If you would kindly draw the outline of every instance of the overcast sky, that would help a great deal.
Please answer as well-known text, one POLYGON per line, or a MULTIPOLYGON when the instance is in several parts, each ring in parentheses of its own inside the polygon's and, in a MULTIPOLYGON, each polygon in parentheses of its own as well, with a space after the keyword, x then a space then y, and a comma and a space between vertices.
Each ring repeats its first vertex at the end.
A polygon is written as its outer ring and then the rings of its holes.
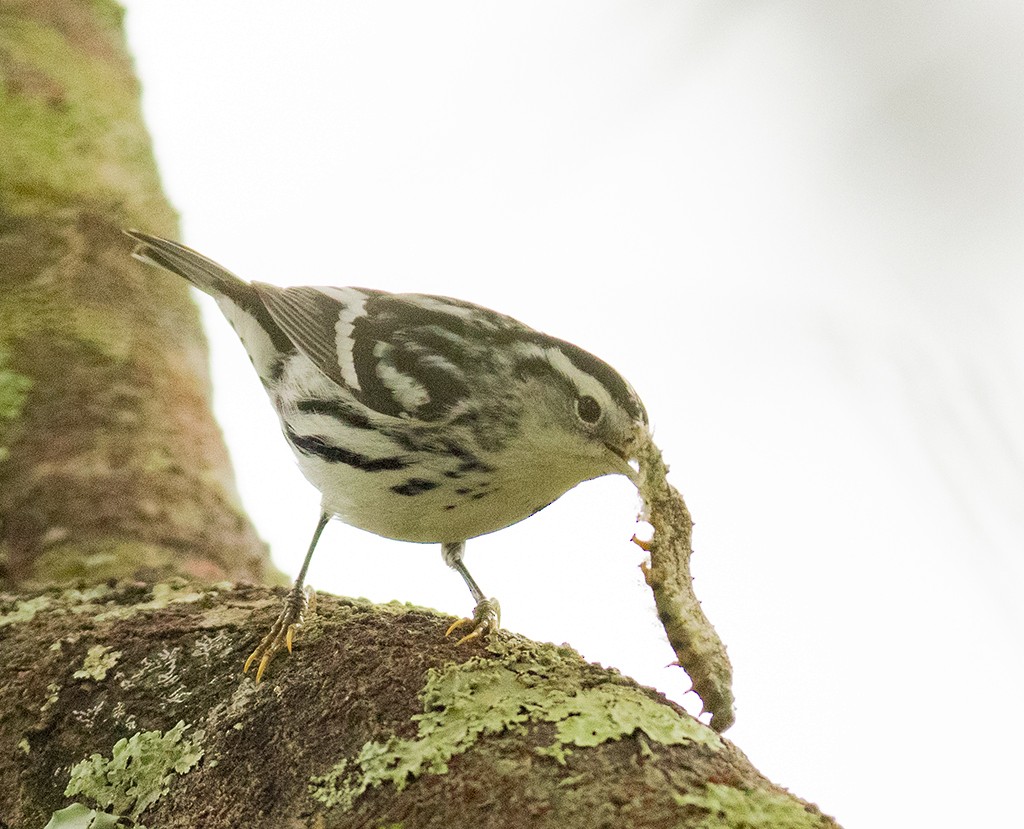
MULTIPOLYGON (((738 723, 728 734, 766 775, 835 815, 847 828, 1001 826, 1017 807, 1024 628, 1024 152, 1024 6, 1013 2, 716 2, 132 2, 127 22, 165 187, 182 216, 183 240, 246 277, 282 284, 346 284, 452 295, 487 305, 602 355, 629 379, 647 403, 657 439, 695 517, 695 588, 735 663, 738 723)), ((505 627, 536 638, 567 643, 696 709, 661 631, 631 543, 638 497, 623 477, 585 483, 533 519, 468 544, 467 564, 485 591, 501 599, 505 627)), ((319 497, 299 475, 248 360, 212 303, 205 303, 219 416, 234 459, 242 497, 280 567, 295 575, 316 519, 319 497)), ((380 539, 333 522, 324 535, 309 578, 320 591, 414 602, 463 616, 473 604, 460 578, 443 565, 437 548, 380 539)))

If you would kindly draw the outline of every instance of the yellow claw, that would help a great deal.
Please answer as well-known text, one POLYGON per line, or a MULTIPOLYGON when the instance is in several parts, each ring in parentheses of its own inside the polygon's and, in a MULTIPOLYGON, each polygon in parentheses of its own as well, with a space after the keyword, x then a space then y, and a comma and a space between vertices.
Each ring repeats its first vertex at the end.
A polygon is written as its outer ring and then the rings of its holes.
POLYGON ((468 641, 479 638, 483 635, 483 626, 474 628, 469 634, 459 639, 456 643, 456 647, 460 646, 468 641))
POLYGON ((303 620, 307 613, 311 613, 315 607, 315 592, 308 586, 302 593, 298 593, 298 588, 294 588, 286 600, 284 608, 270 629, 247 659, 243 667, 243 673, 247 673, 250 667, 259 659, 255 680, 259 682, 276 654, 285 647, 291 654, 297 636, 304 626, 303 620))
POLYGON ((473 618, 465 618, 459 619, 452 623, 446 631, 445 636, 450 636, 453 632, 466 625, 473 625, 472 630, 455 643, 457 647, 468 641, 480 638, 500 628, 500 606, 495 598, 480 601, 475 609, 473 618))
MULTIPOLYGON (((481 637, 488 627, 485 623, 478 623, 474 629, 457 641, 454 646, 458 647, 468 641, 481 637)), ((468 624, 474 623, 476 620, 467 618, 463 618, 452 623, 446 631, 445 635, 446 639, 454 631, 468 624)))

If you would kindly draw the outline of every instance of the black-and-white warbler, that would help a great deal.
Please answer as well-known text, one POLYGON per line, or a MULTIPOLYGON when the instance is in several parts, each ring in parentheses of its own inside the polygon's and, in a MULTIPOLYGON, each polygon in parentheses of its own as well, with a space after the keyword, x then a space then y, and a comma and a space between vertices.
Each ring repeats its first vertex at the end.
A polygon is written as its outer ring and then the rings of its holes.
POLYGON ((290 648, 306 607, 305 574, 320 534, 330 517, 382 536, 405 541, 441 543, 444 561, 462 575, 476 602, 474 615, 451 626, 472 625, 463 641, 499 627, 499 604, 481 591, 463 563, 465 540, 509 526, 535 513, 582 481, 617 472, 637 481, 630 459, 647 429, 647 412, 631 386, 605 362, 576 346, 538 332, 509 317, 470 303, 438 296, 392 293, 351 287, 282 287, 244 282, 213 261, 175 242, 128 230, 138 244, 133 256, 178 274, 214 298, 240 338, 280 418, 282 429, 304 475, 323 494, 321 515, 300 572, 278 620, 247 661, 244 670, 258 660, 257 680, 278 650, 290 648))

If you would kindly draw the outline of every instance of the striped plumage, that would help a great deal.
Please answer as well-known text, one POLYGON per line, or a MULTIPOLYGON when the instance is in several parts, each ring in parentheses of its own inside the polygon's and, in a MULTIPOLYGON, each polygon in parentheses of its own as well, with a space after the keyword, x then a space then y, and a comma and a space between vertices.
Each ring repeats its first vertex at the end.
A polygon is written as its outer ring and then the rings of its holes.
POLYGON ((579 482, 612 472, 635 476, 628 459, 648 420, 637 394, 610 366, 577 346, 540 333, 511 318, 460 300, 417 294, 393 294, 362 288, 305 287, 281 288, 261 283, 246 283, 204 256, 174 242, 130 230, 139 243, 134 256, 180 275, 213 297, 241 339, 274 406, 303 473, 323 494, 323 516, 309 553, 329 516, 376 534, 405 541, 442 543, 447 562, 462 573, 478 602, 476 632, 496 626, 497 618, 480 620, 483 597, 460 560, 465 540, 506 527, 538 511, 579 482))

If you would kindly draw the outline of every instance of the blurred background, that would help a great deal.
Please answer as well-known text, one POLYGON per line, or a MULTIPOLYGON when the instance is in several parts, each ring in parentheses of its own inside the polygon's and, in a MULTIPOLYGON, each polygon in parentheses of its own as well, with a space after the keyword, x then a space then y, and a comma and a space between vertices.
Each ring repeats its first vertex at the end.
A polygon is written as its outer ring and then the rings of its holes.
MULTIPOLYGON (((653 2, 177 2, 128 1, 127 24, 166 189, 183 217, 184 240, 243 276, 281 284, 345 284, 452 295, 492 307, 601 355, 628 377, 647 403, 660 445, 695 517, 695 588, 734 661, 738 720, 729 735, 772 780, 821 805, 848 828, 1003 825, 1017 807, 1023 717, 1024 551, 1024 7, 1018 2, 653 2)), ((536 638, 568 643, 699 711, 661 631, 631 537, 639 501, 626 479, 587 482, 524 524, 470 542, 466 561, 485 591, 502 599, 504 627, 536 638)), ((232 451, 244 502, 281 567, 294 576, 317 518, 318 495, 300 476, 243 350, 213 304, 203 298, 212 348, 217 413, 232 451)), ((309 579, 320 591, 421 604, 462 616, 473 604, 458 576, 444 567, 437 548, 382 540, 334 522, 324 534, 309 579)))

